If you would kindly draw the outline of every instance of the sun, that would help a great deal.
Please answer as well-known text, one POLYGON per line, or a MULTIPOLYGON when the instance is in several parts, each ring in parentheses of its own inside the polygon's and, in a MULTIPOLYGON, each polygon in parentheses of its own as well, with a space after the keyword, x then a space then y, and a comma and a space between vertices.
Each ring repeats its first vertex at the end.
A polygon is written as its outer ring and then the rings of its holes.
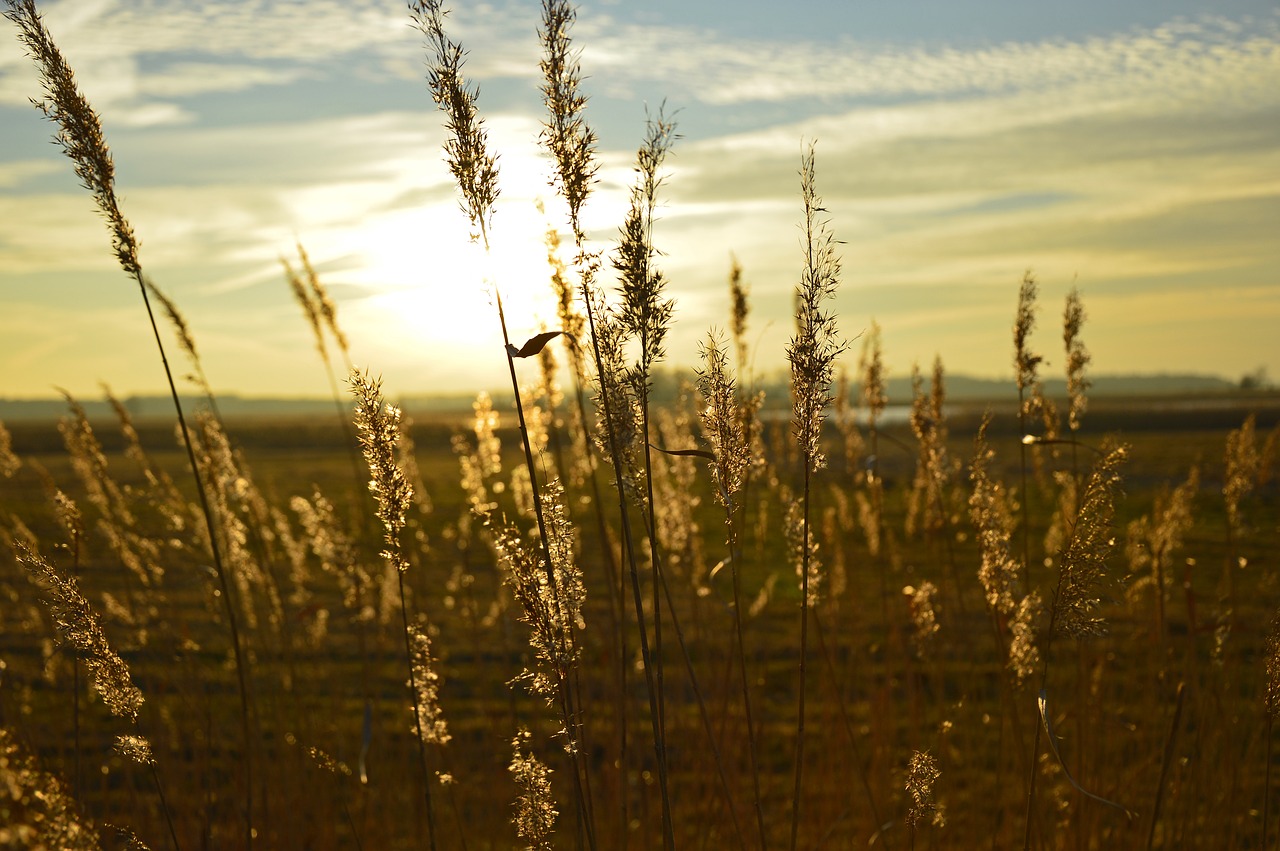
MULTIPOLYGON (((428 201, 420 206, 390 206, 360 215, 357 225, 334 229, 326 243, 331 257, 342 257, 343 281, 360 291, 349 303, 366 339, 376 340, 371 355, 404 363, 426 364, 440 378, 461 384, 462 375, 489 377, 490 364, 495 371, 494 387, 505 380, 506 369, 498 304, 500 298, 509 342, 517 347, 539 332, 559 329, 548 244, 549 231, 562 231, 567 217, 548 180, 549 162, 538 153, 532 132, 526 144, 504 147, 500 163, 501 194, 489 228, 487 245, 478 239, 443 175, 414 175, 428 201)), ((566 260, 573 250, 563 243, 558 254, 566 260)))
POLYGON ((464 217, 455 205, 387 214, 360 232, 350 247, 349 270, 343 277, 366 292, 359 305, 360 321, 382 349, 395 351, 399 359, 435 364, 452 363, 471 373, 491 362, 499 377, 503 372, 503 336, 497 308, 500 297, 510 342, 517 346, 541 330, 558 328, 547 243, 549 221, 534 204, 509 204, 498 210, 488 249, 471 235, 464 217))

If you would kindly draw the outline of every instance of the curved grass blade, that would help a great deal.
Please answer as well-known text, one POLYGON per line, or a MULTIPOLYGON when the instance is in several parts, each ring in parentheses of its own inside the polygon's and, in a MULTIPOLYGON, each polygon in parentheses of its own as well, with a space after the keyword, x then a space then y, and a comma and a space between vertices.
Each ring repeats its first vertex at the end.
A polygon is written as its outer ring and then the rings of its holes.
POLYGON ((1045 689, 1041 689, 1038 698, 1038 705, 1040 714, 1047 736, 1049 747, 1058 761, 1066 779, 1075 789, 1088 798, 1121 811, 1130 821, 1137 817, 1137 813, 1120 804, 1092 793, 1082 787, 1071 774, 1057 747, 1057 743, 1047 711, 1047 697, 1045 689))
POLYGON ((716 460, 716 456, 711 452, 706 450, 691 449, 679 450, 670 450, 662 447, 656 444, 650 443, 650 447, 664 454, 671 456, 687 456, 704 458, 713 462, 716 460))

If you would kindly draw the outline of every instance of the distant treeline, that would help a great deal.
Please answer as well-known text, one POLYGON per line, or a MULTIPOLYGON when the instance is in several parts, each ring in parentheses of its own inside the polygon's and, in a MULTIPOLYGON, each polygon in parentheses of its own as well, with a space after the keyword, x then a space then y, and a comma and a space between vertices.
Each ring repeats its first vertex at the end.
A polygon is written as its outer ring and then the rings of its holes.
MULTIPOLYGON (((1091 397, 1122 396, 1157 396, 1247 394, 1255 391, 1241 391, 1239 383, 1215 376, 1197 375, 1119 375, 1092 377, 1091 397)), ((324 415, 335 411, 333 399, 321 398, 244 397, 235 394, 217 396, 219 412, 228 417, 324 415)), ((1006 402, 1017 398, 1012 379, 990 379, 950 374, 945 381, 949 400, 1006 402)), ((409 414, 449 414, 469 411, 475 396, 471 393, 403 395, 396 402, 409 414)), ((56 418, 67 411, 66 402, 58 398, 28 399, 0 399, 0 421, 56 418)), ((667 368, 653 373, 653 400, 662 403, 675 401, 683 384, 694 377, 689 369, 667 368)), ((169 395, 129 396, 122 401, 131 416, 141 419, 172 416, 173 404, 169 395)), ((787 406, 789 376, 781 373, 762 382, 757 388, 765 391, 769 406, 787 406)), ((887 382, 887 394, 892 404, 909 404, 912 394, 910 375, 891 377, 887 382)), ((114 417, 111 406, 102 399, 78 399, 91 418, 114 417)), ((1053 399, 1066 396, 1065 381, 1050 378, 1045 383, 1045 393, 1053 399)), ((509 404, 510 391, 492 393, 497 405, 509 404)), ((203 403, 202 397, 185 398, 183 405, 193 409, 203 403)), ((849 390, 858 393, 856 382, 849 390)))

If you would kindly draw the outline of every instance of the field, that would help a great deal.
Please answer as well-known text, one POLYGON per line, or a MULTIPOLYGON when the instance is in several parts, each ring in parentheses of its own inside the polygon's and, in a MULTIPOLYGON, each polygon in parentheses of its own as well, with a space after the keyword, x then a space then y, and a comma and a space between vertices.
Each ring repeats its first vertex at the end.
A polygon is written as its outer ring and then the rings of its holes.
MULTIPOLYGON (((1223 504, 1224 456, 1229 424, 1260 408, 1264 425, 1276 421, 1275 399, 1245 397, 1183 411, 1096 402, 1093 420, 1132 445, 1116 500, 1115 546, 1097 587, 1106 634, 1086 641, 1058 639, 1045 689, 1059 756, 1040 746, 1035 843, 1047 847, 1259 847, 1266 762, 1266 662, 1280 548, 1276 482, 1258 470, 1231 537, 1223 504), (1200 473, 1179 536, 1162 557, 1165 589, 1157 594, 1151 560, 1161 508, 1194 466, 1200 473), (1066 770, 1082 787, 1120 807, 1086 799, 1066 781, 1066 770)), ((864 457, 846 457, 839 429, 827 429, 831 461, 814 492, 825 588, 813 612, 821 635, 810 666, 802 846, 907 845, 907 762, 917 750, 932 753, 940 773, 931 791, 946 822, 917 828, 919 847, 1007 847, 1021 840, 1039 676, 1019 682, 1003 663, 1008 639, 985 599, 964 471, 947 484, 952 528, 904 530, 917 453, 909 427, 886 428, 878 553, 855 512, 870 490, 864 457), (909 594, 928 582, 938 590, 928 602, 909 594)), ((287 518, 275 531, 254 528, 249 545, 263 571, 242 602, 253 711, 255 826, 266 847, 422 847, 424 812, 396 611, 358 610, 344 594, 340 571, 288 502, 326 492, 356 544, 350 557, 379 583, 382 562, 361 529, 373 505, 353 484, 349 446, 335 412, 331 422, 249 421, 227 425, 240 454, 237 515, 252 523, 258 498, 287 518)), ((104 467, 79 470, 50 424, 13 425, 13 445, 25 463, 2 491, 14 538, 30 534, 65 571, 74 570, 145 699, 141 715, 182 847, 234 845, 244 817, 235 676, 212 570, 172 526, 198 520, 185 484, 183 516, 159 509, 146 469, 182 482, 185 461, 166 422, 144 422, 132 455, 117 423, 97 423, 104 467), (75 555, 49 504, 47 475, 87 508, 75 555), (122 505, 100 513, 88 491, 110 481, 122 505), (140 574, 124 568, 121 550, 145 553, 148 541, 157 556, 140 574)), ((538 666, 490 545, 459 484, 459 450, 476 451, 473 422, 440 420, 411 426, 420 487, 405 578, 412 610, 431 624, 441 705, 453 739, 428 755, 433 770, 453 777, 433 795, 439 847, 508 847, 514 843, 511 739, 524 727, 551 773, 561 845, 574 845, 572 764, 558 745, 556 713, 513 677, 538 666)), ((664 535, 672 610, 665 612, 666 729, 675 839, 685 847, 754 846, 753 790, 741 694, 733 674, 732 593, 727 570, 711 571, 724 556, 723 525, 704 460, 662 469, 662 480, 682 494, 664 535), (712 733, 700 718, 694 687, 672 634, 677 615, 712 733), (716 743, 728 780, 718 780, 711 740, 716 743)), ((4 725, 95 821, 127 826, 161 847, 166 832, 150 777, 111 747, 127 727, 75 682, 74 653, 58 647, 35 588, 12 559, 5 562, 4 725)), ((570 501, 582 532, 577 554, 588 586, 576 675, 597 843, 603 847, 657 847, 660 805, 633 622, 627 620, 628 664, 618 664, 618 551, 606 559, 584 494, 570 501)), ((798 471, 770 451, 749 484, 740 583, 749 612, 744 627, 765 829, 773 846, 786 842, 796 714, 798 585, 777 529, 785 521, 776 490, 798 471)), ((1057 496, 1051 473, 1071 469, 1068 447, 1044 448, 1029 484, 1033 586, 1051 600, 1058 570, 1044 541, 1057 496)), ((1008 409, 987 429, 998 476, 1014 482, 1019 473, 1016 419, 1008 409)), ((959 407, 952 416, 948 455, 969 462, 979 409, 959 407)), ((517 466, 518 431, 500 425, 504 470, 517 466)))
MULTIPOLYGON (((752 306, 735 267, 726 335, 707 336, 698 370, 664 371, 664 341, 675 315, 652 230, 675 128, 661 113, 648 121, 627 214, 609 251, 592 249, 579 217, 599 169, 571 41, 572 7, 555 0, 543 4, 544 142, 567 218, 548 270, 560 326, 523 341, 510 339, 500 290, 489 280, 512 385, 504 402, 479 393, 472 414, 407 419, 370 372, 353 368, 335 304, 303 251, 286 273, 335 389, 331 415, 224 418, 181 310, 144 272, 98 120, 29 0, 8 0, 6 13, 43 75, 45 113, 111 231, 116 258, 139 290, 174 401, 173 417, 138 419, 114 399, 115 418, 90 418, 72 397, 60 422, 10 422, 0 441, 0 848, 597 849, 660 848, 1255 849, 1274 845, 1273 721, 1280 716, 1280 397, 1264 388, 1190 398, 1092 398, 1084 304, 1073 289, 1061 314, 1065 391, 1050 399, 1032 333, 1042 310, 1033 274, 1010 286, 1010 389, 991 403, 948 401, 943 361, 914 376, 912 398, 888 399, 878 327, 850 344, 829 306, 841 278, 839 243, 826 222, 813 146, 801 157, 798 205, 803 249, 786 377, 764 393, 746 330, 752 306), (196 397, 181 399, 160 328, 167 319, 196 397)), ((479 251, 488 252, 498 165, 439 3, 414 0, 410 15, 427 41, 429 85, 450 134, 444 151, 479 251)))

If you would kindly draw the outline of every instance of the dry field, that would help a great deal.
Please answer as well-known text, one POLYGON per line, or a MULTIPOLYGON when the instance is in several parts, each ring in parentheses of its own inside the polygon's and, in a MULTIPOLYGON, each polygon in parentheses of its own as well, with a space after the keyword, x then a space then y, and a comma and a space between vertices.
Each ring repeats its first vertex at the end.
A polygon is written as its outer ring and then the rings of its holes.
MULTIPOLYGON (((1257 847, 1261 835, 1266 756, 1268 664, 1280 539, 1277 484, 1259 466, 1232 522, 1223 495, 1229 426, 1252 402, 1275 422, 1275 400, 1246 399, 1208 415, 1181 417, 1150 408, 1095 413, 1132 447, 1116 492, 1114 541, 1094 591, 1106 633, 1083 641, 1057 636, 1044 689, 1058 753, 1040 744, 1036 847, 1225 847, 1257 847)), ((811 653, 801 845, 839 848, 871 840, 905 848, 913 802, 905 781, 913 753, 931 753, 939 771, 932 794, 946 822, 917 827, 919 847, 1007 847, 1022 840, 1032 739, 1046 655, 1021 680, 1009 664, 1012 620, 990 606, 979 572, 986 562, 968 506, 975 411, 953 415, 945 518, 913 515, 919 443, 905 425, 876 435, 889 449, 873 481, 865 458, 869 429, 827 429, 831 460, 814 492, 823 588, 811 613, 820 636, 811 653)), ((336 414, 331 423, 231 422, 235 474, 221 477, 228 515, 243 520, 245 559, 260 571, 236 589, 250 676, 255 826, 265 847, 418 847, 425 843, 424 808, 395 591, 371 530, 372 501, 354 483, 346 436, 336 414), (335 505, 330 530, 312 525, 321 493, 335 505)), ((73 573, 144 698, 140 716, 182 847, 234 847, 245 816, 234 663, 183 454, 168 423, 144 422, 133 445, 114 421, 94 424, 102 455, 84 449, 82 425, 69 415, 60 436, 50 423, 13 425, 13 444, 23 464, 0 490, 9 537, 32 540, 65 577, 73 573), (76 535, 58 523, 51 482, 85 508, 76 535)), ((509 775, 515 731, 532 731, 531 749, 550 767, 559 846, 573 846, 577 818, 558 712, 513 677, 540 668, 489 529, 472 513, 459 468, 477 459, 476 422, 454 420, 411 426, 416 498, 405 535, 409 610, 431 629, 440 705, 452 740, 429 751, 438 847, 511 847, 517 787, 509 775)), ((753 776, 733 639, 733 594, 713 480, 702 458, 672 458, 654 474, 671 609, 664 608, 665 730, 676 845, 756 847, 753 776)), ((36 758, 86 820, 131 827, 154 848, 169 842, 150 774, 112 749, 115 737, 133 732, 90 689, 86 653, 59 641, 44 585, 7 557, 0 588, 5 597, 3 722, 12 746, 36 758)), ((581 482, 569 498, 580 530, 574 552, 587 588, 573 670, 583 729, 578 733, 599 847, 658 847, 661 804, 634 620, 623 613, 616 521, 602 547, 591 487, 581 482)), ((776 496, 797 473, 779 427, 746 488, 740 570, 743 628, 765 828, 772 846, 786 844, 795 738, 799 592, 783 533, 786 503, 776 496)), ((1070 446, 1031 460, 1028 508, 1033 587, 1051 602, 1062 567, 1060 500, 1070 446)), ((1012 411, 989 427, 993 479, 1018 481, 1020 440, 1012 411)), ((493 435, 489 489, 520 467, 519 434, 505 415, 493 435)), ((5 800, 13 824, 38 821, 42 798, 5 800)), ((677 407, 663 440, 700 443, 677 407)), ((1029 637, 1044 652, 1048 639, 1043 611, 1029 637)))

